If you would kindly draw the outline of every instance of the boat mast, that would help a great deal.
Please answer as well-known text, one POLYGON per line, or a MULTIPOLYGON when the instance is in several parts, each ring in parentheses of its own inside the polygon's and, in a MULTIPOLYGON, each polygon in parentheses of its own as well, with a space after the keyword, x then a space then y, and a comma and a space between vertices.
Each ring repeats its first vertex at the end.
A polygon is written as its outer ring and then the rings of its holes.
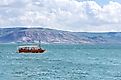
POLYGON ((41 47, 41 38, 39 41, 39 47, 41 47))

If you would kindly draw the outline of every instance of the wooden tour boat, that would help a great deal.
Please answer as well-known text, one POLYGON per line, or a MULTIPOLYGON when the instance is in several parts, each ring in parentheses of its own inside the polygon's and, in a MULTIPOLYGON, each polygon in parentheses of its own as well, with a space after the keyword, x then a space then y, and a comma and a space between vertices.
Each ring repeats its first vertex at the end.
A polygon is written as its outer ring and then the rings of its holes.
POLYGON ((18 51, 16 52, 23 53, 42 53, 46 50, 41 49, 39 46, 35 45, 23 45, 25 46, 20 46, 18 47, 18 51))

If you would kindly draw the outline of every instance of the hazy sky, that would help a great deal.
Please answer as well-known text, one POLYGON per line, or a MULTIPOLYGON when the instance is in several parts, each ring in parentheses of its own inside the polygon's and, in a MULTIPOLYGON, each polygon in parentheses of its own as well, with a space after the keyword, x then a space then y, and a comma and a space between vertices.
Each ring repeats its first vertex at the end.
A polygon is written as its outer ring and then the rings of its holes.
POLYGON ((23 26, 30 27, 37 27, 50 28, 55 29, 73 31, 90 32, 110 32, 114 31, 121 32, 121 0, 0 0, 0 27, 19 27, 23 26))

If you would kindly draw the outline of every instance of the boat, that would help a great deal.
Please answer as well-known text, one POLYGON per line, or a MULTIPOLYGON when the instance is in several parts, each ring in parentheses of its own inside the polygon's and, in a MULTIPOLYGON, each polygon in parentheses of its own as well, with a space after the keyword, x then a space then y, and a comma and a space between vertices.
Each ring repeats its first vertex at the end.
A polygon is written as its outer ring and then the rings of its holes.
POLYGON ((33 44, 35 45, 31 44, 33 45, 27 44, 29 45, 24 45, 18 46, 17 51, 17 52, 22 53, 41 53, 45 52, 45 50, 41 48, 40 43, 39 45, 35 44, 37 45, 33 44))
POLYGON ((22 46, 19 46, 18 48, 18 52, 21 53, 42 53, 46 50, 40 48, 40 47, 32 45, 26 45, 22 46))

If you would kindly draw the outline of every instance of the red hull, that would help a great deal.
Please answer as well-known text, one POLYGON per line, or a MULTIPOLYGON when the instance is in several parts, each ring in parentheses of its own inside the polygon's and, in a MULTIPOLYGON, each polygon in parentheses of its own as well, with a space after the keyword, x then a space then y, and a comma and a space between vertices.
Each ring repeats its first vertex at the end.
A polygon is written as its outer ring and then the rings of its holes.
POLYGON ((26 50, 28 49, 21 50, 20 48, 19 53, 42 53, 46 50, 37 49, 39 50, 26 50))

